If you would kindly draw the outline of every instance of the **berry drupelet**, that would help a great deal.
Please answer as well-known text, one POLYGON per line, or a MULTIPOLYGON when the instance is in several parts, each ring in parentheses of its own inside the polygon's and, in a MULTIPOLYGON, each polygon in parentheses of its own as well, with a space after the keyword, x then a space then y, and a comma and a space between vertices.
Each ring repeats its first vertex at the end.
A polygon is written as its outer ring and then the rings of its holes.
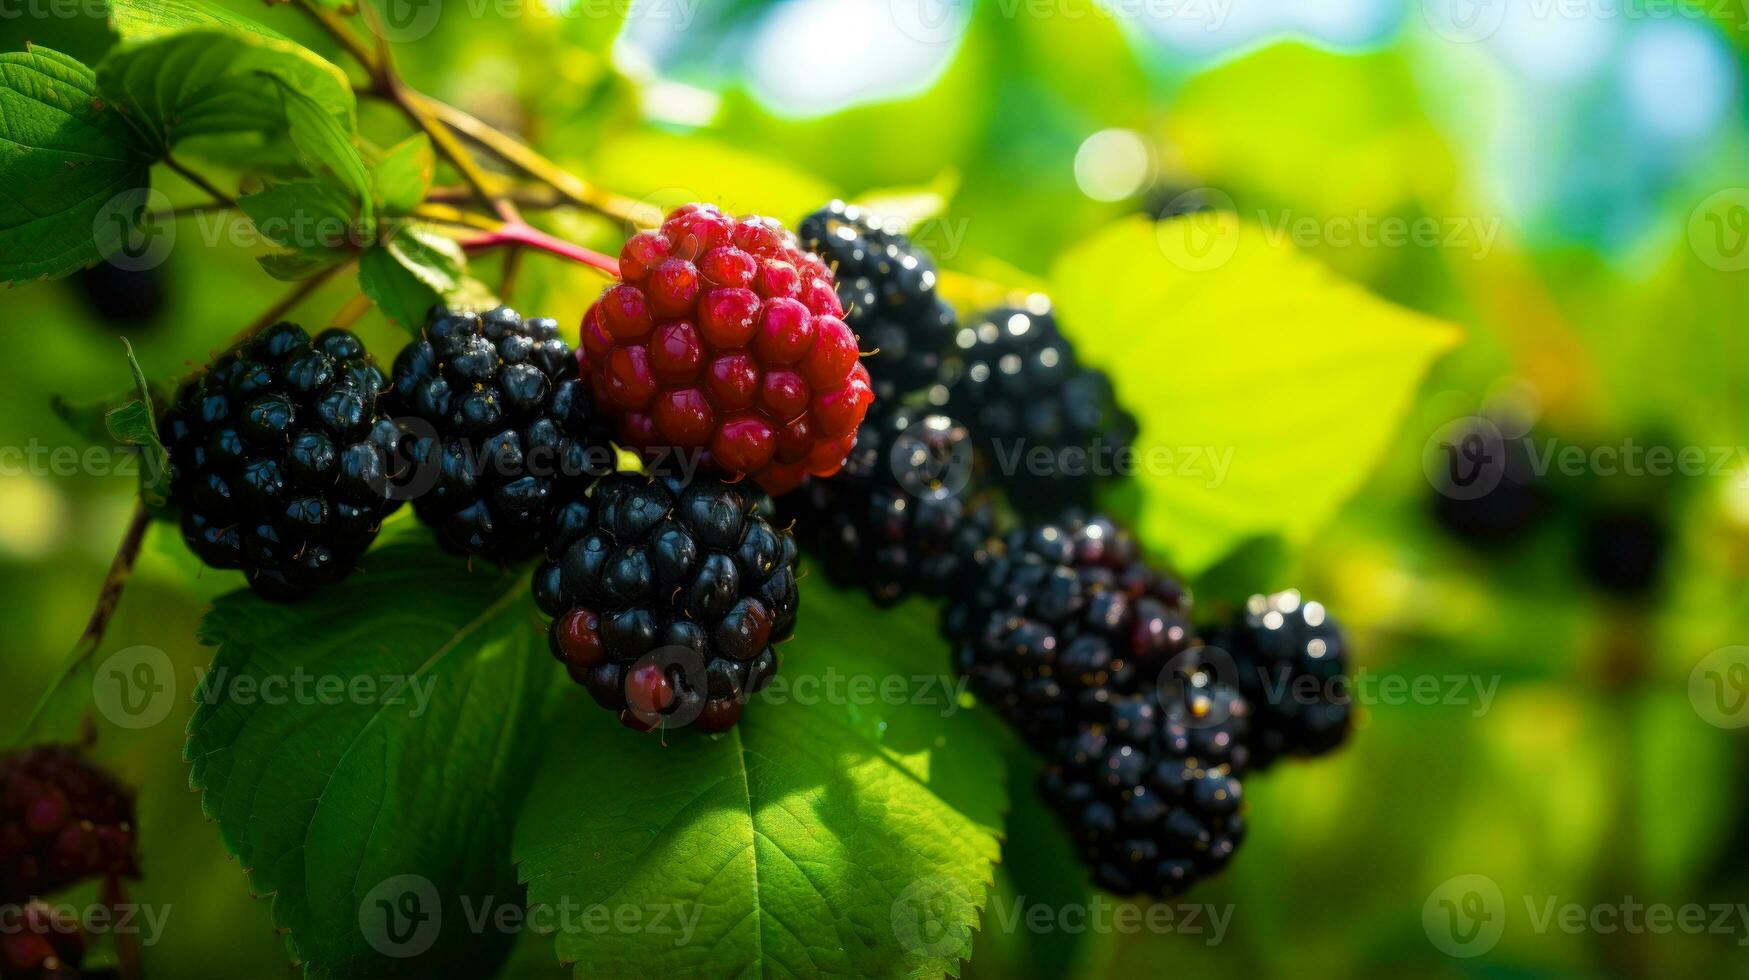
POLYGON ((1239 688, 1253 710, 1252 763, 1257 768, 1266 767, 1284 755, 1313 756, 1329 752, 1345 741, 1351 719, 1351 691, 1345 682, 1348 660, 1344 632, 1319 602, 1304 601, 1296 590, 1252 596, 1229 624, 1206 631, 1209 646, 1226 650, 1237 669, 1239 688))
POLYGON ((483 314, 435 310, 417 340, 402 350, 394 365, 392 394, 386 399, 386 409, 411 436, 410 456, 435 482, 412 500, 419 518, 434 528, 440 544, 449 551, 507 562, 531 558, 579 516, 578 503, 595 477, 615 469, 615 455, 586 384, 578 378, 575 352, 559 337, 556 320, 523 317, 503 306, 483 314))
POLYGON ((1180 660, 1181 676, 1177 683, 1110 698, 1053 748, 1040 780, 1041 794, 1063 820, 1098 886, 1120 895, 1146 894, 1167 899, 1225 866, 1244 837, 1239 774, 1245 769, 1249 707, 1238 691, 1216 679, 1220 671, 1191 651, 1180 660))
POLYGON ((185 385, 158 425, 171 465, 170 503, 179 510, 183 536, 192 550, 211 567, 243 570, 258 593, 279 600, 298 598, 350 574, 377 534, 383 519, 397 506, 388 486, 397 437, 393 424, 378 414, 378 397, 387 382, 357 338, 346 330, 330 329, 312 339, 295 324, 280 322, 222 356, 185 385))
POLYGON ((952 308, 936 295, 936 269, 929 255, 906 238, 898 224, 882 221, 858 207, 837 200, 804 218, 797 230, 803 246, 820 257, 834 270, 838 295, 845 311, 844 318, 864 347, 873 351, 865 359, 878 403, 891 403, 925 388, 940 375, 945 355, 951 350, 958 323, 952 308))
POLYGON ((86 938, 77 919, 66 910, 34 900, 8 910, 9 902, 0 902, 0 910, 7 915, 7 926, 0 929, 0 978, 7 980, 79 980, 86 947, 86 938))
POLYGON ((47 895, 92 878, 138 877, 132 792, 86 759, 76 747, 49 743, 0 755, 0 904, 22 902, 32 897, 47 895))
POLYGON ((1025 307, 1001 307, 960 328, 956 337, 957 359, 929 400, 969 426, 981 452, 995 468, 994 477, 1019 511, 1032 514, 1058 513, 1067 506, 1090 507, 1100 477, 1115 475, 1116 455, 1131 444, 1138 430, 1134 418, 1118 406, 1109 380, 1102 372, 1082 366, 1059 328, 1046 298, 1034 295, 1025 307), (1050 466, 1038 472, 1036 449, 1048 450, 1050 466))
POLYGON ((796 544, 789 532, 776 530, 764 515, 768 505, 757 492, 701 476, 686 485, 672 479, 620 473, 600 480, 587 500, 584 513, 535 574, 534 589, 538 607, 554 618, 550 635, 552 652, 601 706, 618 712, 625 725, 641 730, 692 725, 705 732, 723 731, 738 721, 748 697, 768 683, 780 663, 775 645, 793 634, 797 612, 796 544))
POLYGON ((696 456, 705 469, 731 477, 750 476, 772 494, 787 492, 807 476, 829 476, 840 469, 874 396, 853 332, 844 322, 831 271, 773 220, 758 217, 732 218, 711 205, 692 204, 676 209, 657 231, 637 234, 626 243, 618 261, 623 281, 608 288, 586 314, 582 325, 583 371, 604 411, 617 420, 620 443, 643 454, 653 469, 672 470, 672 453, 696 456))
POLYGON ((1153 683, 1196 639, 1189 621, 1190 595, 1175 579, 1151 569, 1141 559, 1134 538, 1105 518, 1071 515, 1058 522, 1019 528, 981 550, 966 570, 970 587, 950 601, 943 615, 943 630, 955 648, 955 668, 971 680, 973 690, 1019 730, 1036 749, 1047 750, 1100 702, 1153 683))
POLYGON ((936 598, 948 594, 968 560, 994 532, 991 507, 972 500, 970 437, 964 427, 941 415, 878 409, 860 428, 857 442, 842 471, 831 479, 813 480, 778 501, 779 517, 793 525, 802 545, 836 587, 861 588, 879 605, 890 605, 914 593, 936 598))

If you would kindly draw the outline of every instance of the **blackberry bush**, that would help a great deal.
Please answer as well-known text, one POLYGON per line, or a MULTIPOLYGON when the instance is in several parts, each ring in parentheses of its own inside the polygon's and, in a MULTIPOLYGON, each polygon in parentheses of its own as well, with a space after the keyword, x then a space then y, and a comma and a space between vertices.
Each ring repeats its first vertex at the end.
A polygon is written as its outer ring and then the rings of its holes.
POLYGON ((350 574, 379 531, 382 520, 397 506, 387 487, 397 438, 394 425, 376 412, 385 379, 358 339, 347 330, 327 330, 313 339, 295 324, 282 322, 266 329, 218 359, 185 385, 158 425, 172 465, 170 503, 180 511, 181 531, 190 548, 209 566, 242 570, 258 593, 275 600, 296 599, 350 574))
POLYGON ((970 499, 975 489, 968 484, 971 448, 969 432, 945 416, 899 409, 878 412, 861 426, 855 446, 840 473, 829 479, 812 481, 777 502, 781 519, 792 523, 799 540, 835 586, 864 589, 878 605, 890 605, 913 593, 937 598, 948 593, 975 552, 993 532, 994 516, 989 506, 970 499))
POLYGON ((1220 671, 1192 651, 1179 661, 1179 678, 1173 683, 1107 699, 1050 751, 1040 785, 1042 796, 1058 812, 1098 885, 1116 894, 1169 898, 1225 866, 1244 837, 1240 774, 1246 766, 1249 707, 1239 691, 1217 679, 1220 671))
POLYGON ((619 255, 622 282, 608 288, 587 313, 582 326, 583 369, 602 407, 617 419, 621 443, 644 454, 654 467, 667 470, 670 453, 696 454, 706 468, 734 479, 747 474, 774 495, 794 488, 805 476, 829 476, 841 468, 874 395, 852 331, 844 322, 831 271, 775 221, 759 217, 731 218, 712 206, 692 204, 674 211, 658 231, 633 235, 619 255))
POLYGON ((550 557, 535 574, 534 590, 538 606, 553 619, 550 634, 552 652, 601 707, 618 712, 623 723, 638 730, 692 724, 705 733, 726 730, 738 721, 748 697, 768 684, 780 664, 776 645, 793 634, 797 612, 796 543, 788 532, 775 529, 764 513, 769 504, 757 493, 704 476, 684 485, 673 479, 621 473, 599 480, 565 541, 556 542, 550 557))
POLYGON ((587 386, 577 377, 577 361, 552 318, 524 318, 501 306, 483 314, 435 309, 420 336, 397 356, 388 411, 414 433, 409 454, 436 477, 434 485, 413 497, 415 513, 434 529, 441 545, 451 552, 506 562, 532 557, 580 517, 581 498, 594 478, 614 469, 615 457, 587 386))
POLYGON ((930 399, 970 427, 980 450, 1016 508, 1030 514, 1056 513, 1067 507, 1090 507, 1099 478, 1111 472, 1116 452, 1129 446, 1136 434, 1136 420, 1118 406, 1108 377, 1079 363, 1070 343, 1063 337, 1045 297, 1035 295, 1026 307, 998 308, 963 326, 956 335, 956 361, 930 399), (1049 452, 1051 463, 1041 471, 1029 456, 1041 448, 1049 452))
POLYGON ((16 903, 55 892, 95 877, 138 877, 132 794, 124 785, 93 764, 74 746, 51 744, 19 750, 0 756, 0 904, 16 903))
POLYGON ((1340 627, 1319 602, 1304 601, 1297 591, 1252 596, 1229 624, 1208 631, 1209 644, 1229 652, 1238 671, 1239 688, 1254 712, 1252 751, 1254 765, 1265 767, 1284 755, 1315 756, 1332 750, 1344 741, 1351 721, 1351 691, 1343 682, 1348 666, 1346 642, 1340 627))
POLYGON ((980 552, 970 569, 968 590, 952 599, 943 614, 943 629, 955 648, 955 669, 971 679, 973 690, 1019 730, 1035 748, 1048 749, 1098 704, 1151 683, 1195 641, 1189 618, 1191 596, 1177 581, 1143 563, 1133 537, 1105 518, 1071 515, 1058 522, 1018 528, 980 552))
POLYGON ((951 350, 958 322, 952 307, 936 296, 936 270, 931 256, 908 240, 901 228, 842 201, 834 201, 803 219, 796 229, 803 246, 820 257, 835 273, 838 296, 845 311, 844 318, 869 354, 864 358, 878 403, 895 401, 924 388, 940 375, 946 354, 951 350))

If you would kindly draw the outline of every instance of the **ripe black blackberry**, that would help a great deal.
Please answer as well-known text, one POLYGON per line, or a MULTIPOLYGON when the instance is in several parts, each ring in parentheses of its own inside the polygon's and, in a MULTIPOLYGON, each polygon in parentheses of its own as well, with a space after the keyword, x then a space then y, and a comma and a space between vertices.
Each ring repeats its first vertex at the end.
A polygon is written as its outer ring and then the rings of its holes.
POLYGON ((896 223, 884 222, 855 206, 836 200, 802 220, 796 229, 802 246, 820 256, 836 273, 836 286, 846 322, 858 336, 863 348, 874 352, 863 359, 871 377, 877 404, 891 404, 927 386, 938 376, 957 329, 957 319, 951 307, 936 295, 937 272, 931 256, 911 242, 896 223))
POLYGON ((1580 569, 1586 580, 1601 591, 1623 598, 1640 598, 1654 591, 1660 582, 1671 539, 1670 529, 1663 514, 1651 503, 1624 503, 1595 505, 1587 508, 1581 522, 1579 552, 1580 569))
POLYGON ((928 398, 932 403, 969 426, 985 459, 994 467, 992 480, 1001 484, 1017 509, 1028 514, 1056 514, 1066 507, 1089 507, 1101 477, 1117 476, 1117 454, 1131 445, 1137 430, 1135 419, 1117 405, 1112 386, 1104 373, 1081 365, 1042 296, 1033 296, 1026 307, 995 308, 960 329, 955 339, 957 360, 928 398))
POLYGON ((83 975, 80 970, 85 953, 86 939, 79 922, 65 910, 40 902, 33 901, 26 903, 0 902, 0 914, 6 917, 6 926, 0 929, 0 976, 10 980, 78 980, 83 975))
POLYGON ((1535 448, 1530 435, 1504 436, 1501 428, 1515 430, 1521 426, 1479 418, 1441 446, 1432 476, 1436 493, 1431 500, 1434 520, 1451 538, 1479 551, 1499 550, 1521 542, 1553 511, 1554 494, 1535 465, 1535 448))
POLYGON ((48 743, 0 755, 0 906, 50 894, 95 877, 138 877, 132 793, 117 780, 88 761, 75 746, 48 743))
POLYGON ((1011 723, 1036 749, 1047 750, 1091 712, 1101 711, 1101 703, 1151 684, 1196 640, 1189 619, 1191 597, 1176 580, 1143 563, 1133 537, 1105 518, 1071 515, 1058 522, 1019 528, 986 548, 966 570, 968 589, 950 601, 943 615, 943 630, 955 648, 955 669, 971 680, 973 690, 1011 723))
POLYGON ((435 530, 439 543, 451 552, 509 562, 532 557, 582 515, 578 503, 594 478, 615 468, 615 458, 571 348, 559 337, 556 320, 523 317, 501 306, 483 314, 434 310, 419 338, 397 355, 388 410, 412 436, 408 453, 418 465, 428 467, 435 484, 414 496, 414 512, 435 530))
POLYGON ((1178 681, 1111 698, 1052 749, 1040 782, 1041 794, 1064 821, 1077 848, 1099 886, 1119 895, 1146 894, 1168 899, 1225 866, 1244 837, 1240 775, 1246 764, 1249 706, 1235 688, 1219 681, 1216 665, 1200 660, 1194 648, 1176 661, 1178 681))
POLYGON ((1252 762, 1256 768, 1266 767, 1284 755, 1313 756, 1329 752, 1343 742, 1350 726, 1352 693, 1345 680, 1348 663, 1346 642, 1340 627, 1320 603, 1304 601, 1297 591, 1252 596, 1229 624, 1207 631, 1208 644, 1227 651, 1237 668, 1239 688, 1253 711, 1252 762))
POLYGON ((330 329, 312 339, 297 325, 280 322, 222 356, 184 386, 158 426, 171 463, 171 504, 181 512, 181 531, 190 548, 210 566, 244 571, 255 591, 276 601, 297 598, 348 575, 377 535, 383 518, 397 506, 387 485, 396 439, 393 425, 377 414, 378 397, 387 382, 357 338, 346 330, 330 329))
POLYGON ((768 501, 755 490, 701 476, 689 484, 634 473, 603 477, 579 507, 578 518, 534 576, 537 605, 554 619, 550 634, 552 652, 601 706, 620 713, 621 722, 639 730, 693 725, 706 732, 724 731, 738 721, 748 696, 767 685, 780 663, 775 645, 792 635, 797 614, 796 543, 788 532, 775 529, 766 516, 768 501))
POLYGON ((992 508, 972 499, 970 433, 947 417, 895 408, 865 420, 841 472, 828 479, 815 479, 777 501, 780 521, 792 523, 803 547, 822 567, 828 580, 841 588, 863 588, 878 605, 890 605, 915 592, 932 598, 946 595, 959 577, 966 560, 993 532, 992 508))
POLYGON ((163 313, 167 297, 166 277, 162 268, 124 269, 105 260, 78 273, 74 280, 80 300, 89 311, 108 326, 138 329, 154 324, 163 313))

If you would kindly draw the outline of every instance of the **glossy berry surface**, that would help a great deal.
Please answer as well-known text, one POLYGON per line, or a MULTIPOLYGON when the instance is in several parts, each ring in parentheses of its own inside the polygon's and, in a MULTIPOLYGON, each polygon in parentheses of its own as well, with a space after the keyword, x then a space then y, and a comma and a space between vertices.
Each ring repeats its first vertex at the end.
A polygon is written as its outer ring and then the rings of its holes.
POLYGON ((1044 297, 1034 296, 1026 306, 994 309, 960 327, 955 340, 955 355, 942 384, 930 392, 931 403, 968 425, 981 452, 992 465, 992 480, 1002 486, 1017 509, 1029 514, 1050 515, 1069 507, 1090 507, 1101 480, 1125 476, 1118 464, 1119 452, 1130 446, 1137 432, 1135 419, 1118 405, 1108 377, 1080 363, 1044 297))
POLYGON ((1179 665, 1185 667, 1180 684, 1110 698, 1050 749, 1040 783, 1041 795, 1060 817, 1097 885, 1116 894, 1170 898, 1226 866, 1244 837, 1240 772, 1244 771, 1249 708, 1239 692, 1215 679, 1219 671, 1195 661, 1194 652, 1179 665))
POLYGON ((927 386, 940 375, 945 357, 952 348, 958 322, 952 308, 936 295, 937 270, 929 254, 909 240, 897 224, 883 220, 854 205, 834 201, 800 221, 796 231, 803 246, 820 257, 835 273, 837 293, 845 311, 844 318, 869 354, 864 358, 879 403, 892 403, 927 386))
POLYGON ((949 593, 970 558, 992 534, 994 519, 989 506, 973 499, 975 487, 970 481, 970 436, 964 427, 941 415, 877 410, 860 428, 857 442, 842 471, 831 479, 813 480, 777 502, 781 520, 792 523, 804 550, 818 563, 834 586, 863 589, 878 605, 890 605, 914 593, 936 598, 949 593))
POLYGON ((1253 710, 1252 756, 1255 766, 1265 767, 1285 755, 1312 756, 1330 752, 1344 741, 1350 726, 1352 691, 1346 683, 1348 664, 1347 643, 1340 627, 1321 603, 1304 600, 1296 590, 1251 597, 1229 624, 1207 631, 1209 646, 1223 649, 1230 655, 1238 673, 1238 686, 1253 710))
POLYGON ((20 903, 97 877, 138 877, 132 793, 117 780, 88 761, 80 751, 72 746, 49 744, 15 751, 0 757, 0 904, 20 903))
POLYGON ((524 317, 503 306, 485 313, 434 311, 418 339, 400 352, 393 369, 393 387, 385 409, 411 438, 404 451, 427 476, 411 479, 414 510, 436 533, 439 543, 449 551, 506 562, 536 556, 577 517, 576 504, 596 477, 614 469, 615 457, 586 384, 576 377, 575 353, 559 336, 556 320, 524 317))
POLYGON ((857 339, 843 318, 831 271, 776 222, 760 217, 732 218, 709 204, 679 207, 658 230, 632 236, 619 256, 622 281, 608 288, 584 316, 581 367, 603 411, 616 420, 620 444, 641 452, 654 472, 679 473, 674 454, 730 479, 750 476, 772 494, 786 492, 807 476, 829 476, 839 470, 874 397, 867 369, 860 363, 857 339))
POLYGON ((396 441, 394 426, 378 414, 378 398, 387 381, 353 333, 333 328, 312 338, 294 324, 280 322, 222 356, 185 385, 158 425, 171 465, 170 503, 179 510, 183 536, 191 549, 211 567, 243 570, 255 591, 271 599, 294 599, 349 575, 376 536, 383 518, 397 506, 388 489, 396 441))
POLYGON ((954 646, 955 668, 970 680, 972 689, 1020 731, 1035 748, 1048 749, 1100 703, 1154 683, 1196 640, 1189 619, 1191 597, 1174 578, 1151 569, 1141 558, 1133 537, 1107 519, 1071 514, 1059 521, 1018 528, 980 551, 966 570, 966 590, 948 602, 942 628, 954 646))
POLYGON ((796 543, 790 533, 776 529, 766 517, 767 503, 759 492, 702 476, 685 485, 674 479, 622 473, 600 479, 583 505, 587 511, 536 572, 533 588, 538 606, 553 619, 549 635, 552 652, 600 706, 616 712, 627 726, 638 730, 690 726, 706 732, 723 731, 737 722, 750 695, 767 685, 779 666, 777 644, 792 635, 797 613, 796 543))

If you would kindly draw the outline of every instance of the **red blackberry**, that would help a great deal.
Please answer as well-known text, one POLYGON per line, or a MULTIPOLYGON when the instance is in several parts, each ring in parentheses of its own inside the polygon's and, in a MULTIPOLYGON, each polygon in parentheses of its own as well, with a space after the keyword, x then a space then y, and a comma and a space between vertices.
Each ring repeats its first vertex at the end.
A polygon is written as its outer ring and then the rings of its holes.
POLYGON ((348 575, 377 535, 382 519, 399 504, 391 498, 387 472, 397 439, 393 424, 377 414, 378 397, 386 381, 355 335, 333 328, 312 339, 295 324, 280 322, 222 356, 185 385, 158 425, 171 462, 171 504, 180 510, 182 534, 192 550, 211 567, 244 570, 252 587, 269 599, 294 599, 348 575))
POLYGON ((1352 693, 1346 684, 1347 652, 1343 631, 1320 603, 1304 601, 1296 590, 1267 595, 1254 595, 1228 625, 1208 631, 1208 644, 1225 650, 1231 656, 1238 673, 1238 687, 1253 709, 1252 761, 1257 768, 1268 766, 1284 755, 1312 756, 1331 751, 1345 739, 1350 723, 1352 693))
POLYGON ((550 633, 552 652, 601 706, 619 712, 622 722, 637 729, 693 725, 706 732, 722 731, 737 722, 747 698, 767 684, 779 666, 776 644, 792 635, 797 612, 796 545, 791 534, 775 529, 763 513, 768 505, 759 494, 703 476, 686 485, 672 479, 622 473, 600 479, 585 505, 586 512, 536 573, 533 587, 538 606, 554 619, 550 633))
POLYGON ((1175 579, 1151 569, 1141 560, 1135 540, 1104 517, 1084 518, 1072 514, 1059 522, 1017 529, 979 554, 966 573, 971 579, 969 590, 951 600, 943 616, 943 630, 955 647, 955 669, 971 679, 973 690, 1018 728, 1035 748, 1047 749, 1099 702, 1152 683, 1196 639, 1188 619, 1190 596, 1175 579))
POLYGON ((877 402, 888 402, 922 389, 939 376, 945 354, 951 349, 958 323, 952 308, 936 296, 936 270, 931 256, 908 240, 896 224, 884 223, 857 207, 835 200, 802 220, 796 231, 804 247, 818 255, 835 272, 838 295, 845 311, 844 317, 864 348, 873 350, 864 360, 872 380, 877 402))
POLYGON ((671 469, 670 452, 694 455, 707 469, 734 477, 749 475, 774 495, 794 488, 806 475, 829 476, 839 470, 874 395, 852 330, 844 323, 831 272, 775 221, 757 217, 733 219, 710 205, 692 204, 674 211, 658 231, 633 235, 619 257, 623 281, 607 289, 585 316, 582 329, 583 371, 604 410, 617 418, 621 443, 644 454, 654 469, 671 469))
POLYGON ((17 902, 52 893, 94 877, 138 877, 131 791, 88 760, 73 746, 50 744, 19 750, 0 756, 0 903, 17 902))
POLYGON ((827 480, 813 480, 778 501, 780 519, 793 524, 805 550, 822 566, 829 581, 843 588, 864 588, 878 605, 890 605, 915 592, 932 597, 945 596, 960 575, 968 556, 992 534, 994 518, 990 506, 971 500, 974 489, 968 483, 971 448, 967 430, 941 415, 921 415, 901 408, 866 419, 842 472, 827 480))
POLYGON ((1135 419, 1117 405, 1108 377, 1080 364, 1042 296, 1034 296, 1025 308, 999 308, 964 326, 956 335, 957 360, 930 400, 969 426, 984 457, 995 467, 995 477, 1017 509, 1027 513, 1057 513, 1065 507, 1090 507, 1100 478, 1119 476, 1119 453, 1129 446, 1137 433, 1135 419))
POLYGON ((427 468, 435 483, 412 500, 417 515, 435 530, 440 545, 453 552, 507 562, 530 558, 578 516, 577 503, 595 477, 614 470, 616 459, 587 386, 577 377, 574 351, 559 337, 556 320, 523 317, 501 306, 483 314, 434 310, 419 339, 402 350, 394 364, 392 393, 386 408, 413 437, 408 447, 413 460, 427 468))
POLYGON ((1040 781, 1041 794, 1062 818, 1098 886, 1120 895, 1145 894, 1168 899, 1225 866, 1243 839, 1242 787, 1248 707, 1238 692, 1214 679, 1217 672, 1193 653, 1179 662, 1184 667, 1181 684, 1112 698, 1052 749, 1040 781))
POLYGON ((6 907, 9 903, 0 903, 0 916, 4 916, 5 926, 0 928, 0 976, 10 980, 78 980, 85 951, 86 940, 78 921, 67 913, 41 902, 33 901, 20 906, 6 907))

